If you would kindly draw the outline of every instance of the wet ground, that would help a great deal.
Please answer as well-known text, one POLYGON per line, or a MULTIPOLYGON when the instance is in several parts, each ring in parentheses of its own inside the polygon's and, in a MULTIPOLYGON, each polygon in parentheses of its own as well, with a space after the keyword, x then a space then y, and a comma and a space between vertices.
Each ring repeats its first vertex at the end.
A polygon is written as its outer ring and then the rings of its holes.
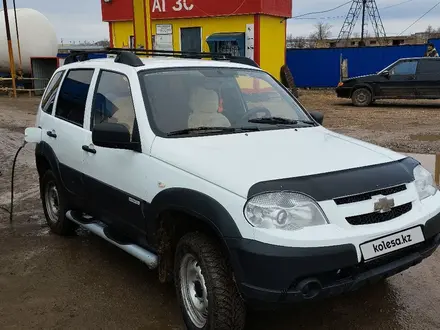
MULTIPOLYGON (((159 285, 155 271, 149 270, 137 260, 98 238, 82 231, 75 237, 63 238, 50 234, 45 224, 39 199, 32 145, 27 145, 19 157, 17 166, 15 219, 11 227, 7 213, 0 212, 0 329, 184 329, 172 285, 159 285)), ((251 313, 248 317, 248 329, 373 329, 440 329, 440 250, 423 263, 389 279, 384 283, 341 297, 316 304, 298 306, 288 311, 273 313, 251 313)), ((439 142, 432 137, 440 134, 440 107, 433 102, 419 103, 399 103, 397 107, 388 104, 366 109, 353 108, 334 98, 331 94, 304 91, 300 98, 308 108, 326 111, 326 125, 347 134, 407 152, 440 152, 439 142), (412 139, 410 135, 430 137, 412 139)), ((33 124, 37 100, 23 97, 16 101, 0 97, 0 205, 6 206, 9 198, 10 168, 14 154, 22 141, 24 128, 33 124)))

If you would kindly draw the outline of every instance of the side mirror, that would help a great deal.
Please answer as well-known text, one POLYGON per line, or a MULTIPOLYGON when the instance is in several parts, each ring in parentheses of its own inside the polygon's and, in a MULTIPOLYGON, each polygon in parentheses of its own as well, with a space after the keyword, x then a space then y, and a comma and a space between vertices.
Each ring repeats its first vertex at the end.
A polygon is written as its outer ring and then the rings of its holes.
POLYGON ((316 122, 321 125, 323 124, 324 114, 318 111, 310 111, 309 113, 316 122))
POLYGON ((92 131, 92 141, 94 145, 107 148, 120 149, 125 149, 137 151, 140 151, 140 144, 136 142, 131 142, 131 135, 129 129, 125 125, 118 123, 102 123, 95 125, 92 131))
POLYGON ((380 75, 385 77, 388 78, 390 74, 388 70, 386 70, 382 72, 381 73, 380 75))

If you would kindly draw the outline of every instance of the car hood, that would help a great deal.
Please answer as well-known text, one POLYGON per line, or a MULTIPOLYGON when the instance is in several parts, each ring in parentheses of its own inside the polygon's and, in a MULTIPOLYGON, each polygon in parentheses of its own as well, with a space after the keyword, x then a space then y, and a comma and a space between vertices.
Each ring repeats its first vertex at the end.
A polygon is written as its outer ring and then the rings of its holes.
POLYGON ((343 83, 346 84, 352 82, 361 82, 376 81, 379 79, 380 79, 384 78, 377 74, 371 74, 367 75, 364 75, 352 77, 348 78, 343 80, 343 83))
POLYGON ((319 126, 310 128, 287 129, 223 135, 173 138, 156 138, 151 151, 152 156, 202 179, 211 182, 245 198, 251 186, 262 181, 304 176, 381 164, 401 159, 406 157, 390 150, 336 133, 319 126))

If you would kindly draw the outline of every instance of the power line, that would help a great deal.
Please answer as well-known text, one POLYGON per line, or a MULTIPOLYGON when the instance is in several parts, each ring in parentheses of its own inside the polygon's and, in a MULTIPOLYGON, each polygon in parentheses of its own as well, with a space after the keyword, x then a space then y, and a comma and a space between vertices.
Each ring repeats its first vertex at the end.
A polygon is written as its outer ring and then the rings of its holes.
MULTIPOLYGON (((335 19, 344 18, 347 16, 343 15, 339 16, 319 17, 302 18, 303 16, 307 16, 320 13, 323 13, 335 10, 340 8, 353 1, 350 1, 332 9, 320 12, 312 12, 292 17, 292 18, 304 20, 330 20, 335 19)), ((407 0, 402 2, 384 7, 379 9, 379 10, 383 10, 395 7, 414 1, 415 0, 407 0)))
POLYGON ((300 17, 307 16, 315 14, 319 14, 329 12, 340 8, 351 3, 353 1, 351 0, 338 6, 327 10, 322 11, 314 12, 307 13, 292 17, 292 19, 298 18, 300 17))
POLYGON ((379 9, 382 10, 383 10, 391 8, 398 6, 414 1, 415 0, 407 0, 396 4, 390 5, 379 9))
POLYGON ((409 26, 399 34, 399 36, 406 32, 409 29, 413 26, 424 17, 438 6, 440 5, 440 1, 432 7, 426 12, 415 21, 409 26))
POLYGON ((338 15, 340 16, 336 16, 318 17, 309 17, 311 18, 306 17, 302 18, 296 18, 299 20, 335 20, 347 17, 344 15, 338 15))

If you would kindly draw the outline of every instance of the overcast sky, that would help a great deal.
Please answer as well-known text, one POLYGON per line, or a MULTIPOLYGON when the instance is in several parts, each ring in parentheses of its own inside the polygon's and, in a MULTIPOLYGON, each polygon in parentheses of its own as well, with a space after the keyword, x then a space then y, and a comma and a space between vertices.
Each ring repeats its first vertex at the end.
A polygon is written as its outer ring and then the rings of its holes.
MULTIPOLYGON (((36 9, 44 14, 54 25, 59 39, 63 39, 67 42, 74 40, 97 40, 108 38, 108 28, 106 24, 101 22, 100 0, 92 0, 16 0, 17 6, 36 9)), ((398 4, 394 7, 381 10, 382 20, 388 35, 396 35, 400 33, 418 18, 436 4, 439 0, 376 0, 379 9, 398 4)), ((288 24, 288 32, 296 36, 308 36, 313 29, 314 24, 320 21, 330 24, 332 28, 332 36, 336 38, 350 6, 346 5, 336 10, 322 14, 318 14, 302 17, 314 19, 289 19, 288 24)), ((294 0, 293 5, 293 16, 316 11, 322 11, 333 8, 348 1, 346 0, 294 0)), ((438 6, 405 33, 410 33, 422 31, 430 24, 436 27, 440 27, 440 6, 438 6)), ((360 32, 360 23, 357 24, 354 32, 360 32)), ((367 30, 373 31, 370 23, 367 30)), ((13 1, 7 0, 11 7, 13 1)))

